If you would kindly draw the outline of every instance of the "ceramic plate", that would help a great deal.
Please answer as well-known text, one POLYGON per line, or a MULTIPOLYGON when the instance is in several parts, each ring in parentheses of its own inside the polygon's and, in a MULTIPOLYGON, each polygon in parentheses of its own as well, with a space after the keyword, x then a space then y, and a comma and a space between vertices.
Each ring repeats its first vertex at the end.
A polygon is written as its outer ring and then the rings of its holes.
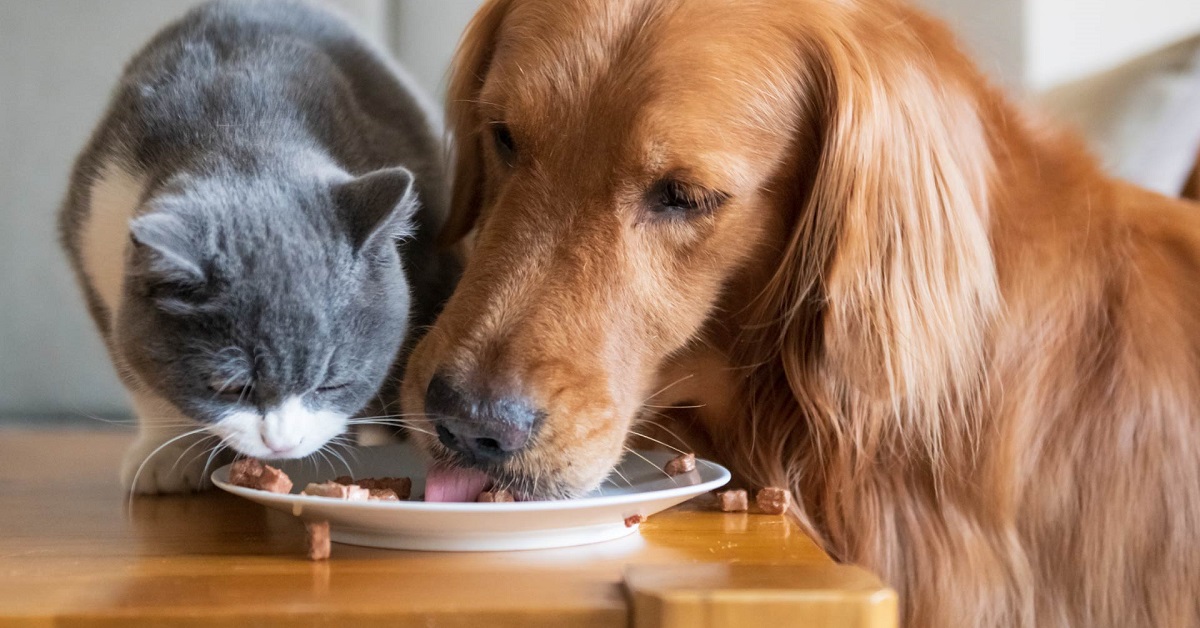
MULTIPOLYGON (((635 532, 638 526, 627 527, 623 521, 633 515, 649 516, 728 483, 731 473, 719 464, 697 459, 696 471, 675 477, 666 476, 661 466, 675 455, 671 452, 639 451, 644 458, 627 456, 601 488, 582 498, 572 500, 499 503, 354 502, 292 494, 275 494, 228 484, 229 465, 216 470, 211 478, 220 489, 307 520, 329 520, 333 542, 384 548, 435 551, 502 551, 574 546, 619 538, 635 532)), ((412 478, 414 496, 424 495, 425 458, 410 443, 358 449, 348 460, 351 475, 357 478, 395 476, 412 478)), ((327 464, 315 469, 312 462, 286 461, 276 464, 292 478, 297 492, 310 482, 322 482, 347 473, 346 468, 330 469, 327 464)))

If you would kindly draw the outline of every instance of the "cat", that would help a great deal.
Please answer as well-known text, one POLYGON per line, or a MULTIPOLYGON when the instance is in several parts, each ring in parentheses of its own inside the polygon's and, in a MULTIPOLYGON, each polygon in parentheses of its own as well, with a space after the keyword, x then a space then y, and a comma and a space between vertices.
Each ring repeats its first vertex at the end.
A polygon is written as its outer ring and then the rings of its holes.
POLYGON ((453 258, 438 251, 434 239, 446 214, 447 192, 440 118, 407 76, 334 13, 299 0, 224 0, 201 5, 156 35, 127 65, 108 109, 76 162, 60 217, 61 240, 115 368, 128 391, 138 423, 138 435, 122 462, 121 481, 135 493, 180 493, 207 486, 206 470, 218 442, 244 455, 270 459, 307 457, 347 430, 348 420, 376 398, 391 398, 400 369, 407 330, 430 324, 459 272, 453 258))

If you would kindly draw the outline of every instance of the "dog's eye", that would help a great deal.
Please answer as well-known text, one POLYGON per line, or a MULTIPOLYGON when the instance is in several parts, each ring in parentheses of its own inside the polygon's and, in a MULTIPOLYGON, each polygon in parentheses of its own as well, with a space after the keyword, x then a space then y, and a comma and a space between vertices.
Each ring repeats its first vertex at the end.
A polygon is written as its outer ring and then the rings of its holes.
POLYGON ((705 190, 688 185, 674 179, 666 179, 661 181, 652 189, 650 201, 651 210, 657 214, 686 216, 712 212, 723 204, 728 197, 723 193, 705 190))
POLYGON ((517 148, 510 130, 506 124, 500 123, 492 123, 492 129, 493 137, 497 152, 501 159, 507 164, 512 165, 515 160, 517 148))

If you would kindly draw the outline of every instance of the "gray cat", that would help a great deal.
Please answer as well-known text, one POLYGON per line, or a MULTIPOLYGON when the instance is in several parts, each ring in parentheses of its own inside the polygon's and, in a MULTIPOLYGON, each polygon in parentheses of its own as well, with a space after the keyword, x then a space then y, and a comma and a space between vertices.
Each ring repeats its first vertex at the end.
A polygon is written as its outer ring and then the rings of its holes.
POLYGON ((313 5, 279 0, 245 0, 204 4, 161 32, 128 64, 108 110, 76 164, 60 219, 62 240, 114 365, 129 391, 139 423, 139 437, 126 456, 121 475, 127 487, 141 493, 187 491, 204 485, 205 446, 219 441, 244 454, 268 459, 308 456, 347 429, 347 419, 373 400, 394 367, 407 327, 429 324, 454 282, 455 264, 435 251, 433 239, 443 220, 446 200, 440 120, 404 74, 337 17, 313 5))

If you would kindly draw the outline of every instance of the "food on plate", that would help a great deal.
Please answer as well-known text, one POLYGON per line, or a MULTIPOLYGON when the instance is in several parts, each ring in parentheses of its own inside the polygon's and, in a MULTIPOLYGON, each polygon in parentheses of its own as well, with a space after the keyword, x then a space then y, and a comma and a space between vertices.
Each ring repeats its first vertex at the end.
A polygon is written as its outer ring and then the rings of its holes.
POLYGON ((411 481, 407 478, 364 479, 356 482, 347 476, 340 476, 333 481, 321 483, 310 483, 301 493, 305 495, 343 499, 353 501, 401 501, 407 499, 411 491, 411 481))
MULTIPOLYGON (((324 497, 354 501, 403 501, 410 497, 412 484, 410 478, 402 477, 367 478, 355 481, 351 476, 339 476, 335 480, 321 483, 310 483, 300 493, 304 495, 324 497)), ((265 464, 255 459, 240 459, 231 466, 229 474, 230 482, 234 485, 277 493, 290 493, 294 483, 283 471, 265 464)))
POLYGON ((293 487, 293 483, 285 473, 278 469, 265 464, 256 459, 246 458, 235 461, 232 465, 229 473, 230 483, 238 486, 262 490, 274 493, 289 493, 293 487))
POLYGON ((487 503, 513 502, 515 501, 513 495, 507 490, 497 490, 493 491, 484 491, 480 493, 476 501, 478 502, 487 503))
POLYGON ((369 490, 354 484, 343 484, 336 482, 326 482, 322 483, 311 483, 306 486, 301 493, 305 495, 357 501, 367 501, 370 497, 369 490))
POLYGON ((372 501, 401 501, 398 495, 392 489, 384 488, 373 488, 371 489, 367 489, 369 493, 368 499, 372 501))
POLYGON ((670 476, 676 476, 694 471, 696 467, 696 459, 694 453, 686 453, 676 457, 667 462, 663 470, 670 476))
POLYGON ((722 511, 727 512, 744 512, 748 510, 748 495, 746 490, 738 489, 720 491, 716 494, 719 501, 719 506, 722 511))
POLYGON ((412 483, 410 478, 404 477, 367 478, 355 480, 350 476, 339 476, 333 481, 340 484, 355 485, 370 490, 391 490, 398 500, 408 500, 411 494, 412 483))
POLYGON ((640 514, 635 514, 625 518, 624 522, 626 527, 632 527, 641 523, 645 521, 645 517, 640 514))
POLYGON ((766 487, 761 489, 757 492, 755 501, 759 509, 768 514, 782 514, 786 512, 791 505, 792 495, 790 491, 786 489, 777 487, 766 487))
POLYGON ((330 527, 327 521, 304 522, 307 535, 308 549, 308 558, 315 561, 328 559, 331 552, 330 527))

